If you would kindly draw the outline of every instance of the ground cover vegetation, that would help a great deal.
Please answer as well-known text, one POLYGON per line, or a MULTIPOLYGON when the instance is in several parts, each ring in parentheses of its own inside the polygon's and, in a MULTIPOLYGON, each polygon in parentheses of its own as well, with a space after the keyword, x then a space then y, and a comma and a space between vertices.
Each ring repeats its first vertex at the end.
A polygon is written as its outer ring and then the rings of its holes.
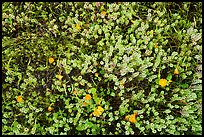
POLYGON ((2 134, 7 135, 17 134, 40 135, 62 135, 66 134, 77 135, 117 135, 121 134, 126 135, 198 135, 202 134, 202 2, 196 2, 82 2, 2 2, 2 134))

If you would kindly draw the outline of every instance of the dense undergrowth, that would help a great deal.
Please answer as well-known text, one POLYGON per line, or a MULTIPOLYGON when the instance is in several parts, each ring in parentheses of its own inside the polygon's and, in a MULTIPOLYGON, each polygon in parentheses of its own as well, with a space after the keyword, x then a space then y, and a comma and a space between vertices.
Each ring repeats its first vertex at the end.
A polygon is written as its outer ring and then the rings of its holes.
POLYGON ((140 135, 148 134, 152 135, 163 134, 183 135, 202 134, 202 27, 202 2, 196 2, 125 2, 101 2, 61 2, 3 2, 2 7, 2 95, 2 134, 33 134, 37 135, 44 134, 74 134, 78 135, 89 134, 123 134, 127 135, 131 134, 140 135))

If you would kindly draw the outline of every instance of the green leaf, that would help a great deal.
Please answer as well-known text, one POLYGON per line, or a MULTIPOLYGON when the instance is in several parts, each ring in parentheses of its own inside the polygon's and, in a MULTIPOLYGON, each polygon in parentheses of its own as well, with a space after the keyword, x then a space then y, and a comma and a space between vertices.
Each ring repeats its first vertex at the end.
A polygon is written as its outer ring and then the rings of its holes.
POLYGON ((104 70, 100 70, 99 72, 100 74, 104 74, 104 70))
POLYGON ((99 99, 95 93, 93 96, 93 98, 96 104, 100 99, 100 97, 99 99))
POLYGON ((17 125, 20 124, 16 121, 14 121, 13 124, 13 130, 16 130, 17 129, 17 125))
POLYGON ((146 129, 143 127, 141 127, 140 130, 142 132, 146 129))
POLYGON ((91 88, 90 91, 92 94, 96 94, 96 90, 97 92, 96 88, 91 88))
POLYGON ((86 124, 79 123, 77 127, 75 128, 79 131, 82 131, 87 129, 88 128, 84 125, 86 124))
POLYGON ((32 94, 33 97, 36 97, 37 96, 36 91, 33 91, 32 94))
POLYGON ((90 24, 91 27, 94 27, 96 25, 94 24, 90 24))
POLYGON ((2 119, 2 123, 6 125, 8 122, 6 119, 2 119))
POLYGON ((191 89, 194 90, 202 90, 202 84, 197 84, 199 85, 195 85, 191 86, 191 89))
POLYGON ((90 128, 94 126, 95 125, 91 122, 89 122, 88 119, 85 123, 85 126, 88 128, 90 128))
POLYGON ((202 80, 198 79, 194 80, 193 79, 192 85, 198 84, 202 84, 202 80))
POLYGON ((167 77, 167 79, 168 81, 172 79, 172 74, 169 74, 167 77))
POLYGON ((155 62, 153 69, 157 68, 159 65, 161 60, 160 57, 162 55, 158 54, 156 59, 155 62))
POLYGON ((53 120, 57 119, 58 117, 58 113, 54 113, 53 116, 53 120))
POLYGON ((12 24, 12 18, 9 18, 9 23, 12 24))
POLYGON ((114 98, 115 94, 114 92, 113 92, 111 92, 111 96, 113 96, 114 98))
POLYGON ((70 86, 68 89, 69 93, 72 89, 70 86))
POLYGON ((164 113, 168 113, 167 114, 171 112, 172 111, 168 109, 164 111, 164 113))
POLYGON ((181 84, 180 87, 183 88, 188 88, 189 86, 189 85, 185 83, 186 84, 181 84))
POLYGON ((197 97, 196 93, 192 93, 191 96, 192 99, 197 99, 197 97))

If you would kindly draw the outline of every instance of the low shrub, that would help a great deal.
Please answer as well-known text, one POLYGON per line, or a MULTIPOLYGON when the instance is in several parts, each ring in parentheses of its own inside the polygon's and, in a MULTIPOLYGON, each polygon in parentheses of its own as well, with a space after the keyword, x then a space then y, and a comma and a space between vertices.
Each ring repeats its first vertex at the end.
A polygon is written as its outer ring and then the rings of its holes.
POLYGON ((100 134, 107 135, 143 135, 152 134, 185 135, 202 134, 202 66, 202 2, 186 2, 172 3, 162 2, 56 2, 3 2, 2 9, 2 76, 3 80, 2 87, 2 134, 54 135, 59 134, 96 135, 100 134))

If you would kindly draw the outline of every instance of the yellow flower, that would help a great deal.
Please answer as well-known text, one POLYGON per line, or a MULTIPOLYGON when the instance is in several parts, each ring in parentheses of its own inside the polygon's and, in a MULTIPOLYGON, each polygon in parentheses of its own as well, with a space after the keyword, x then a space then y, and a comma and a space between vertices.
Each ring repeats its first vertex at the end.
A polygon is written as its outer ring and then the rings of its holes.
POLYGON ((59 74, 58 76, 57 74, 57 77, 60 81, 63 77, 63 76, 59 74))
POLYGON ((52 111, 53 109, 53 108, 49 106, 48 109, 48 111, 52 111))
POLYGON ((105 110, 100 106, 98 106, 98 111, 103 112, 105 110))
POLYGON ((162 86, 160 87, 165 87, 167 84, 167 80, 165 79, 160 79, 159 84, 160 85, 162 86))
POLYGON ((96 116, 100 116, 101 114, 98 110, 94 110, 93 115, 96 116))
POLYGON ((78 32, 81 28, 79 24, 76 24, 76 28, 78 32))
POLYGON ((54 58, 50 57, 49 59, 49 63, 53 63, 54 62, 54 58))
POLYGON ((105 11, 100 12, 103 13, 101 14, 105 16, 106 14, 106 12, 105 11))
POLYGON ((174 70, 174 74, 177 75, 179 74, 179 72, 177 68, 174 70))
POLYGON ((23 101, 22 96, 18 96, 17 101, 18 103, 19 101, 19 103, 23 101))
POLYGON ((154 47, 157 48, 158 48, 158 43, 156 43, 154 47))
POLYGON ((135 113, 130 115, 125 116, 125 120, 126 120, 132 123, 136 123, 136 117, 138 114, 139 113, 135 113))
POLYGON ((129 120, 130 122, 135 123, 136 122, 136 118, 134 117, 137 115, 133 114, 131 116, 130 114, 129 120))
POLYGON ((93 115, 95 116, 99 116, 103 113, 104 109, 100 106, 98 106, 98 107, 95 111, 94 109, 93 115))
POLYGON ((90 94, 88 94, 85 96, 85 100, 91 100, 91 98, 92 98, 90 94))
POLYGON ((95 73, 95 76, 98 77, 98 73, 95 73))
POLYGON ((120 84, 123 85, 126 83, 122 80, 120 80, 120 84))

